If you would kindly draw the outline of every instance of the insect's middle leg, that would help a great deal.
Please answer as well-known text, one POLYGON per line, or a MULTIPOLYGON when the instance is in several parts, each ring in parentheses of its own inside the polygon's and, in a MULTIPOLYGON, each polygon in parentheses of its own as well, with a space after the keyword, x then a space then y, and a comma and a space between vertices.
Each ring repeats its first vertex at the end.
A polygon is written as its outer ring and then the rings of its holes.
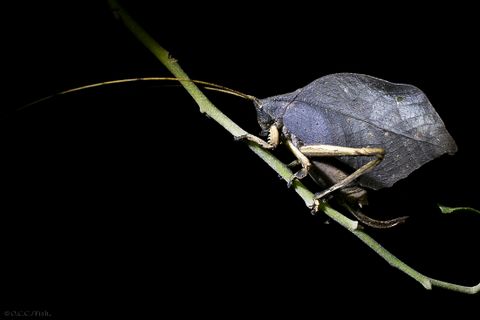
POLYGON ((383 160, 385 152, 383 148, 371 148, 367 147, 363 148, 355 148, 327 145, 306 145, 308 146, 303 146, 298 149, 305 157, 323 157, 328 156, 332 157, 343 156, 374 156, 375 158, 364 165, 345 178, 323 191, 315 194, 315 198, 319 199, 337 190, 346 186, 362 175, 374 168, 383 160))
POLYGON ((290 186, 294 179, 302 179, 307 176, 308 172, 309 169, 311 165, 310 161, 290 140, 286 140, 286 144, 293 154, 297 159, 298 160, 293 162, 288 166, 292 166, 297 164, 301 164, 302 168, 294 174, 288 182, 289 187, 290 186))

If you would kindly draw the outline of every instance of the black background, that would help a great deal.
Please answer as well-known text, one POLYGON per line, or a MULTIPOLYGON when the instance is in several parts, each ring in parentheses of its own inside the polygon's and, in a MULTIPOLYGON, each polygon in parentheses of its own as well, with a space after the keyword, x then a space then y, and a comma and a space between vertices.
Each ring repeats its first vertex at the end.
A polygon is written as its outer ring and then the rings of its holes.
MULTIPOLYGON (((437 289, 427 291, 409 277, 392 268, 340 226, 310 215, 302 202, 261 160, 214 122, 201 115, 190 97, 175 83, 154 83, 110 86, 59 97, 16 113, 12 110, 41 97, 80 85, 122 78, 169 75, 168 71, 114 18, 103 1, 75 3, 29 3, 6 9, 3 29, 5 90, 2 104, 3 186, 1 225, 2 277, 2 307, 6 310, 49 310, 54 314, 89 314, 95 305, 107 312, 185 313, 254 315, 306 311, 322 315, 330 310, 380 313, 382 308, 394 313, 416 303, 424 310, 453 308, 462 309, 477 298, 437 289), (344 302, 349 308, 334 308, 334 302, 344 302)), ((261 9, 251 4, 156 5, 127 1, 128 8, 141 24, 173 54, 192 78, 218 83, 261 98, 292 91, 323 75, 336 72, 364 73, 388 80, 416 85, 427 94, 460 148, 454 157, 444 156, 428 164, 392 188, 370 194, 370 214, 380 216, 412 215, 409 223, 392 231, 370 231, 381 243, 419 271, 438 279, 470 285, 480 282, 478 252, 480 219, 473 214, 441 215, 435 204, 480 207, 475 156, 477 141, 477 83, 468 79, 478 71, 478 51, 474 44, 476 24, 472 8, 434 6, 425 8, 406 3, 395 5, 311 5, 298 2, 261 9)), ((212 101, 248 131, 258 132, 254 110, 248 101, 209 92, 212 101)))

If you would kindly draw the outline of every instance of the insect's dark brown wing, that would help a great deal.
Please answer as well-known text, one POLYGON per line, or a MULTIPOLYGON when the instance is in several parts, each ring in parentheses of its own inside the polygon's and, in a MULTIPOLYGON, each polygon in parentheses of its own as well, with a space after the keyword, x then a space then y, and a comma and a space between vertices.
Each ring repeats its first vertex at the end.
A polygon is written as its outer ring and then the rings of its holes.
MULTIPOLYGON (((328 144, 352 147, 380 147, 386 150, 384 161, 372 171, 359 178, 359 183, 363 186, 375 189, 389 187, 399 180, 404 178, 424 164, 445 153, 453 154, 457 149, 455 142, 446 129, 443 122, 423 92, 414 86, 392 83, 366 75, 341 73, 322 77, 306 86, 295 98, 284 111, 283 118, 284 130, 305 144, 328 144)), ((357 169, 370 160, 363 157, 342 157, 342 161, 357 169)), ((265 99, 264 103, 287 101, 292 98, 292 94, 265 99)))

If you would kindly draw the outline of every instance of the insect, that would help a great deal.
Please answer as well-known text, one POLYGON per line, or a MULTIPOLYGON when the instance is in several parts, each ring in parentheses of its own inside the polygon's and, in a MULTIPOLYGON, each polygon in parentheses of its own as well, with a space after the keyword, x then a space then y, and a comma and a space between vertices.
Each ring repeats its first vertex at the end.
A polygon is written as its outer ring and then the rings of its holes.
MULTIPOLYGON (((240 96, 253 101, 257 112, 257 119, 262 131, 259 136, 248 134, 239 138, 253 141, 268 149, 274 149, 281 143, 285 144, 297 159, 293 165, 302 166, 291 178, 290 183, 295 179, 303 179, 308 175, 325 189, 315 194, 315 199, 326 199, 336 192, 338 200, 348 208, 350 212, 366 225, 378 228, 391 227, 404 221, 405 217, 384 221, 374 220, 362 214, 359 209, 367 203, 367 192, 365 188, 376 190, 389 187, 426 163, 446 153, 453 154, 457 149, 455 142, 445 127, 443 122, 423 92, 414 86, 402 84, 396 84, 367 75, 348 73, 339 73, 322 77, 302 88, 290 93, 261 99, 221 86, 196 80, 185 80, 173 78, 141 78, 112 81, 73 89, 58 93, 63 94, 107 84, 143 80, 166 80, 191 81, 212 87, 216 90, 240 96)), ((53 97, 51 96, 36 101, 28 106, 53 97)))
MULTIPOLYGON (((322 185, 329 185, 325 190, 316 194, 315 199, 324 198, 340 188, 344 190, 340 193, 347 202, 361 208, 366 202, 366 193, 363 187, 376 190, 392 186, 396 182, 406 177, 424 164, 446 153, 453 154, 457 151, 456 143, 447 130, 443 122, 423 92, 412 85, 396 84, 367 75, 348 73, 340 73, 325 76, 294 92, 254 101, 263 136, 268 136, 266 148, 275 148, 281 141, 287 145, 301 165, 301 169, 294 174, 293 179, 302 179, 308 174, 322 185), (334 157, 336 161, 324 161, 329 157, 334 157)), ((404 220, 401 218, 377 224, 372 220, 362 220, 366 224, 377 227, 386 227, 394 225, 404 220)))

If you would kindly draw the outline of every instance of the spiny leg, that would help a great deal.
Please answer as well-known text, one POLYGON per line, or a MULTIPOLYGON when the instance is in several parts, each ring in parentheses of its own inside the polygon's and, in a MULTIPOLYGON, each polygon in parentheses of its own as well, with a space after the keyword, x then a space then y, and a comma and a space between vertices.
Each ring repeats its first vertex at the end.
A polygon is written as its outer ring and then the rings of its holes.
POLYGON ((334 157, 341 156, 375 156, 375 158, 364 165, 345 178, 323 191, 315 194, 315 199, 319 199, 337 190, 346 186, 362 175, 374 168, 382 161, 385 153, 384 149, 380 148, 371 148, 367 147, 363 148, 355 148, 327 145, 307 145, 299 148, 300 153, 307 157, 321 157, 330 156, 334 157))

